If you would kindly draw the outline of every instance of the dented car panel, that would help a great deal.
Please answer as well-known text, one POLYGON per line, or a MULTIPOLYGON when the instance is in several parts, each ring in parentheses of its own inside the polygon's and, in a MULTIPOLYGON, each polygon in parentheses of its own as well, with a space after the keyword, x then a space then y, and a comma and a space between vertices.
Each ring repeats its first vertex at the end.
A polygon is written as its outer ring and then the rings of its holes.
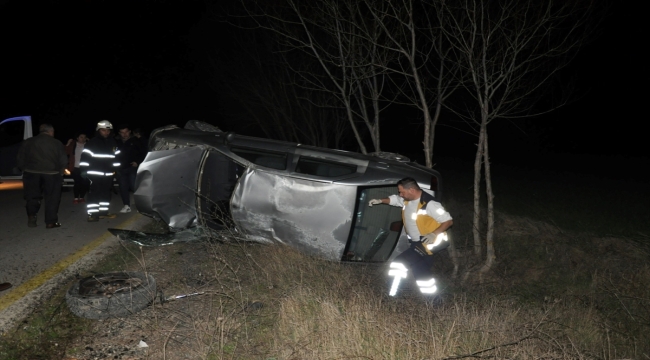
POLYGON ((271 239, 332 260, 341 260, 350 229, 356 194, 356 187, 333 183, 308 180, 278 174, 250 167, 246 170, 238 183, 231 201, 231 210, 232 218, 249 237, 261 241, 267 241, 271 239))
POLYGON ((398 180, 408 176, 415 178, 423 189, 440 201, 440 175, 435 171, 411 162, 394 154, 373 156, 266 139, 255 138, 222 132, 207 123, 190 122, 182 129, 171 125, 153 131, 149 144, 150 152, 138 170, 135 195, 136 206, 141 213, 165 221, 172 230, 180 230, 199 225, 216 230, 235 226, 251 241, 287 244, 306 253, 337 261, 386 262, 409 245, 402 228, 401 209, 393 207, 367 207, 368 200, 396 193, 395 185, 398 180))
POLYGON ((197 177, 199 173, 199 164, 205 151, 203 147, 196 146, 177 149, 149 152, 144 162, 139 166, 136 184, 137 190, 134 194, 134 200, 140 212, 146 214, 156 214, 158 218, 166 223, 172 228, 181 229, 195 225, 197 220, 196 209, 195 211, 197 177), (169 171, 173 166, 173 171, 169 171))

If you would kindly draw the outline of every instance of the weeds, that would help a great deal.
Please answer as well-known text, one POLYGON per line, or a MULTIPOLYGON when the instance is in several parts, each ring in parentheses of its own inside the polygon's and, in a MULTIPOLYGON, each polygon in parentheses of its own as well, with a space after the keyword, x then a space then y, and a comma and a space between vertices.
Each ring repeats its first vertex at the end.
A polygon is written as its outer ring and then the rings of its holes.
POLYGON ((167 295, 203 291, 205 295, 154 305, 130 317, 93 322, 70 315, 60 297, 49 305, 2 341, 2 359, 63 358, 63 353, 81 359, 90 358, 88 347, 95 351, 128 347, 131 352, 138 340, 145 339, 150 348, 135 354, 140 358, 159 359, 322 359, 345 358, 372 359, 453 359, 484 357, 507 358, 639 358, 648 353, 648 291, 643 285, 650 276, 650 269, 619 275, 606 271, 594 273, 587 291, 549 289, 538 297, 521 302, 516 289, 534 285, 522 280, 488 287, 468 284, 454 284, 454 292, 427 298, 407 287, 395 298, 386 296, 388 283, 383 266, 334 263, 310 257, 284 246, 234 242, 183 243, 158 248, 130 249, 128 257, 115 261, 130 270, 141 270, 143 263, 167 295))
MULTIPOLYGON (((126 348, 119 356, 149 359, 452 359, 497 358, 609 359, 650 357, 650 273, 647 248, 639 243, 620 238, 595 236, 593 232, 576 232, 532 217, 499 212, 497 246, 499 263, 487 279, 455 279, 451 277, 446 254, 439 259, 440 289, 438 296, 426 297, 407 285, 395 298, 387 296, 388 279, 383 265, 342 264, 311 257, 283 245, 265 245, 241 242, 241 230, 212 232, 212 241, 176 244, 155 248, 128 247, 94 271, 101 272, 119 270, 146 271, 154 276, 159 288, 166 295, 196 293, 204 294, 166 303, 158 302, 128 318, 93 321, 73 317, 67 310, 60 293, 18 328, 0 341, 0 359, 73 358, 84 359, 126 348), (150 346, 144 350, 134 350, 141 338, 150 346)), ((455 228, 451 231, 464 269, 473 266, 470 217, 463 198, 445 204, 454 216, 455 228)), ((152 229, 167 230, 159 224, 153 224, 152 229)))

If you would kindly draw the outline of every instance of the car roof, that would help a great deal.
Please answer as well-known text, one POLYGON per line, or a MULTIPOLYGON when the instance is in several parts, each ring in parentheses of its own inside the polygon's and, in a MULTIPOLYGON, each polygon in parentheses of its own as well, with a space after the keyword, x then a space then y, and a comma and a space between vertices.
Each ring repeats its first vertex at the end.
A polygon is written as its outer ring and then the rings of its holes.
MULTIPOLYGON (((328 180, 360 185, 371 183, 379 185, 390 183, 394 184, 400 179, 409 176, 414 178, 425 188, 430 188, 431 176, 441 177, 437 171, 410 161, 405 157, 390 153, 383 153, 379 156, 348 151, 313 146, 292 142, 241 135, 231 132, 223 132, 214 127, 203 130, 195 130, 196 126, 190 129, 184 129, 174 126, 153 130, 150 141, 150 146, 160 139, 164 139, 164 142, 172 141, 181 146, 190 146, 203 145, 212 147, 229 156, 233 156, 232 148, 244 148, 289 154, 293 156, 306 156, 331 161, 356 164, 364 167, 363 174, 356 176, 347 176, 328 180)), ((318 178, 317 176, 306 176, 302 173, 301 177, 318 178)), ((294 169, 288 168, 286 172, 290 172, 294 169)))

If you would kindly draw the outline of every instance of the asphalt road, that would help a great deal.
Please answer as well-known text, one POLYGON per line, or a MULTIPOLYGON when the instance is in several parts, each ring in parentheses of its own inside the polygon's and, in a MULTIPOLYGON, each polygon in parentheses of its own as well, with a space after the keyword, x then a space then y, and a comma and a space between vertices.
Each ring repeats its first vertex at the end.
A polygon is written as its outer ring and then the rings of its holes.
POLYGON ((118 213, 123 205, 119 195, 113 194, 109 211, 119 215, 114 219, 102 219, 98 222, 90 223, 86 221, 85 204, 73 204, 73 194, 70 188, 63 192, 58 215, 63 227, 52 229, 45 229, 43 206, 37 217, 38 227, 28 228, 21 181, 4 180, 0 185, 0 283, 8 282, 13 285, 12 289, 0 292, 0 332, 29 312, 29 304, 39 300, 71 274, 95 262, 100 257, 118 244, 118 240, 107 231, 108 228, 137 229, 149 222, 148 218, 138 215, 132 200, 132 212, 125 214, 118 213))

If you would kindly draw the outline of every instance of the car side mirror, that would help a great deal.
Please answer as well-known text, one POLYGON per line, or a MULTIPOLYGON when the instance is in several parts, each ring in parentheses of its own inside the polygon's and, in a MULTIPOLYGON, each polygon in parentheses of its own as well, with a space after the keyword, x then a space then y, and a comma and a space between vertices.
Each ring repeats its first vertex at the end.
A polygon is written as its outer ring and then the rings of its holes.
POLYGON ((235 134, 234 132, 229 132, 225 135, 224 140, 224 145, 228 145, 230 143, 234 140, 235 134))

